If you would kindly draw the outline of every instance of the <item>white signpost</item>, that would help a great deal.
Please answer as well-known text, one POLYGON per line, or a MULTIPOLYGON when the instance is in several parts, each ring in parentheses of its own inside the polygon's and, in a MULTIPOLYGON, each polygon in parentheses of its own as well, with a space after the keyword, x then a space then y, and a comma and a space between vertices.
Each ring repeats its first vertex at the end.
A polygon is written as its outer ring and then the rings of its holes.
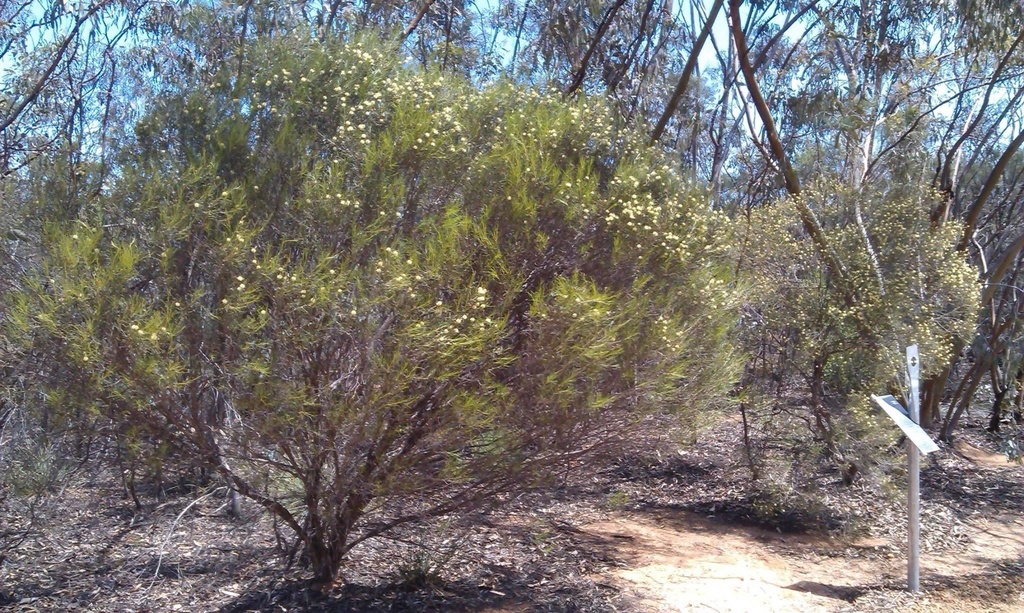
POLYGON ((911 345, 906 349, 907 371, 910 387, 909 412, 892 396, 872 396, 873 400, 881 407, 908 437, 908 526, 908 589, 915 593, 919 591, 919 488, 920 454, 927 454, 938 450, 937 446, 919 425, 920 417, 919 395, 920 391, 919 371, 920 363, 917 345, 911 345))

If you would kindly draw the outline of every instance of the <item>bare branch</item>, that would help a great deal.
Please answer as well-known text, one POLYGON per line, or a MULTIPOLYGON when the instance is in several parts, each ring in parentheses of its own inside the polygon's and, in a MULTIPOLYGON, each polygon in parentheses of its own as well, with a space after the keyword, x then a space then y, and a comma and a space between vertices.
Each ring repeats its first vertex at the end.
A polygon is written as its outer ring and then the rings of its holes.
POLYGON ((679 81, 671 96, 661 117, 652 133, 650 141, 652 145, 659 141, 669 121, 674 114, 680 101, 685 93, 694 70, 700 53, 710 33, 713 24, 723 4, 723 0, 715 0, 710 10, 704 25, 694 44, 679 81))
POLYGON ((403 33, 402 38, 403 41, 407 39, 415 30, 419 24, 436 0, 425 0, 424 4, 421 7, 403 33))
POLYGON ((64 57, 70 45, 76 38, 81 27, 94 15, 105 6, 105 3, 99 3, 92 6, 80 17, 76 21, 75 25, 59 46, 50 64, 32 87, 23 98, 0 123, 0 134, 10 127, 32 102, 37 98, 64 57))
POLYGON ((580 89, 583 83, 590 59, 596 51, 597 47, 607 32, 618 10, 624 5, 626 0, 615 0, 614 4, 607 9, 583 57, 571 83, 564 93, 566 97, 570 96, 580 89))
POLYGON ((964 220, 964 233, 958 246, 960 250, 965 250, 975 231, 978 219, 985 204, 999 182, 1014 155, 1024 142, 1024 130, 1022 130, 1007 147, 989 174, 980 192, 968 212, 964 220))

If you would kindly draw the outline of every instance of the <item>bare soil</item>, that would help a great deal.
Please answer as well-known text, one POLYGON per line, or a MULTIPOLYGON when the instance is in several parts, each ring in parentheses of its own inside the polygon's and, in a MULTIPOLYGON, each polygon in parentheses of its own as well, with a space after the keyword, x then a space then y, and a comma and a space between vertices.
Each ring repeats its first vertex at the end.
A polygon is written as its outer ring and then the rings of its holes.
MULTIPOLYGON (((813 510, 761 505, 762 495, 736 460, 740 434, 736 422, 728 422, 685 449, 678 444, 670 422, 654 420, 630 452, 610 463, 531 493, 508 499, 490 511, 410 528, 390 539, 362 544, 353 554, 342 585, 325 597, 307 590, 302 569, 291 565, 276 541, 269 518, 250 505, 243 521, 226 518, 223 499, 198 493, 182 494, 137 514, 108 474, 82 472, 64 492, 46 499, 36 511, 40 521, 21 546, 0 563, 0 609, 12 611, 484 611, 495 613, 538 611, 940 611, 1024 611, 1024 470, 997 453, 997 442, 969 419, 957 443, 927 457, 922 470, 922 594, 905 592, 905 509, 903 501, 882 495, 868 479, 844 487, 839 474, 822 476, 823 505, 813 510)), ((11 513, 0 520, 13 527, 25 518, 11 513)))
POLYGON ((884 552, 890 543, 871 538, 847 540, 780 534, 767 530, 723 525, 686 512, 680 513, 631 514, 585 526, 584 531, 604 539, 617 539, 616 555, 627 562, 627 567, 613 572, 606 580, 631 598, 630 610, 657 611, 748 611, 785 612, 850 610, 1024 611, 1024 583, 1012 574, 1021 572, 1020 555, 1024 548, 1024 522, 1017 520, 975 522, 977 535, 963 552, 922 557, 924 596, 914 599, 901 594, 906 570, 905 559, 884 552), (966 585, 986 575, 993 577, 1004 575, 1006 585, 993 592, 986 579, 977 585, 966 585))

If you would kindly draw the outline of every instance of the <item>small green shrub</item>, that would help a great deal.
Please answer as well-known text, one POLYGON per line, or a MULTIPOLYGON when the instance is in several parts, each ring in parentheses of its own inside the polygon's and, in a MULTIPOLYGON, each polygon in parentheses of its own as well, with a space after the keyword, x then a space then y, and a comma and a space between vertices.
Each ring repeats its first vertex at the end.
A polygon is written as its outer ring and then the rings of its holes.
POLYGON ((50 443, 28 443, 16 446, 8 452, 3 481, 6 490, 16 497, 33 498, 47 495, 60 494, 72 479, 75 466, 70 456, 60 446, 50 443))
POLYGON ((623 510, 630 502, 630 497, 628 492, 620 489, 616 489, 607 495, 605 501, 605 505, 608 509, 615 510, 623 510))

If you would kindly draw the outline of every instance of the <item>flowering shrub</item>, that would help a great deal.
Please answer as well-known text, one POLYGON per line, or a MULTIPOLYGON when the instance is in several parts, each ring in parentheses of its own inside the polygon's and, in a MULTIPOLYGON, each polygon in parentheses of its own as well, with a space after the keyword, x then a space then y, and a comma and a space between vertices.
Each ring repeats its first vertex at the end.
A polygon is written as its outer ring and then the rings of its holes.
MULTIPOLYGON (((752 213, 740 240, 754 288, 743 329, 743 341, 753 358, 749 371, 750 406, 761 405, 750 417, 754 427, 774 438, 788 438, 787 447, 800 448, 804 470, 813 471, 822 455, 807 451, 816 448, 842 468, 847 481, 882 456, 876 452, 893 442, 892 428, 869 402, 869 394, 900 393, 900 377, 905 367, 905 347, 917 343, 922 359, 922 378, 948 364, 957 339, 971 338, 978 306, 978 275, 955 248, 962 229, 952 222, 934 228, 927 219, 933 203, 931 194, 906 194, 895 188, 884 194, 874 194, 833 181, 820 180, 801 195, 821 219, 828 241, 845 270, 848 286, 841 287, 834 272, 822 266, 813 243, 805 236, 794 204, 787 201, 752 213), (781 432, 796 423, 803 433, 781 432), (756 388, 768 393, 755 403, 756 388), (783 394, 801 389, 797 397, 783 398, 783 394), (852 288, 853 300, 842 290, 852 288)), ((782 464, 794 465, 792 458, 784 454, 782 464)))
POLYGON ((239 493, 261 505, 296 533, 320 582, 334 581, 350 548, 395 526, 484 502, 502 491, 527 485, 628 433, 628 424, 648 410, 672 410, 696 425, 735 380, 729 338, 737 307, 722 254, 729 246, 728 226, 706 211, 702 198, 595 102, 564 103, 555 97, 503 85, 482 90, 438 74, 408 70, 386 49, 369 41, 343 46, 297 39, 249 48, 245 72, 215 74, 206 85, 184 84, 180 95, 161 103, 138 127, 138 141, 101 211, 73 227, 50 227, 41 272, 13 299, 6 331, 26 356, 42 356, 32 380, 68 428, 86 428, 117 439, 127 463, 155 465, 185 460, 218 472, 239 493))

